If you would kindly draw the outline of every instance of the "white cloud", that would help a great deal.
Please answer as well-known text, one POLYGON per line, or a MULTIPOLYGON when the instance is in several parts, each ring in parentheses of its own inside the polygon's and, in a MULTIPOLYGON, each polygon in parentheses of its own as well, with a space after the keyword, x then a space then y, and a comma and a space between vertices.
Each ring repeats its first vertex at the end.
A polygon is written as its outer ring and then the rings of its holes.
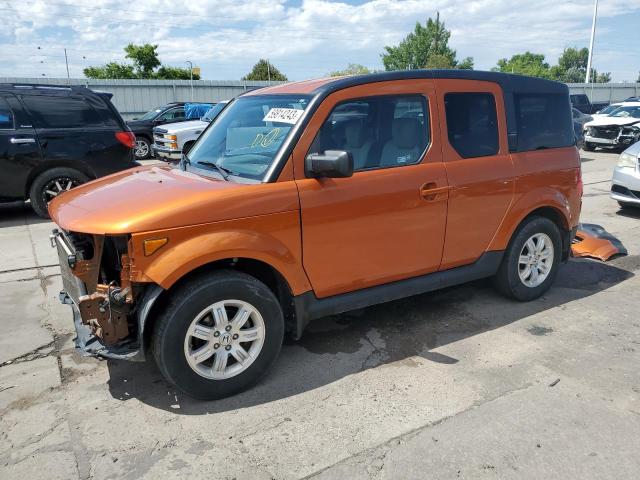
MULTIPOLYGON (((128 43, 158 43, 161 61, 181 66, 188 59, 202 66, 206 78, 237 78, 247 71, 258 58, 269 58, 293 78, 314 77, 353 62, 380 69, 380 53, 385 45, 397 43, 411 30, 416 21, 423 22, 438 11, 452 33, 450 44, 457 49, 459 57, 474 56, 477 68, 490 69, 499 58, 527 50, 544 53, 552 63, 565 47, 587 45, 593 4, 584 0, 515 2, 506 0, 374 0, 356 5, 325 0, 306 0, 295 6, 284 0, 207 0, 184 2, 169 0, 152 0, 138 3, 119 0, 22 0, 7 0, 0 8, 5 24, 0 40, 0 56, 5 57, 0 65, 0 75, 30 75, 65 76, 63 47, 68 47, 73 76, 79 76, 83 67, 123 59, 122 48, 128 43)), ((600 4, 599 18, 635 15, 640 23, 640 0, 609 0, 600 4)), ((608 66, 600 70, 616 70, 607 63, 608 57, 595 57, 608 66)), ((621 65, 620 72, 630 71, 629 65, 621 65)), ((607 43, 598 41, 605 49, 607 43)))

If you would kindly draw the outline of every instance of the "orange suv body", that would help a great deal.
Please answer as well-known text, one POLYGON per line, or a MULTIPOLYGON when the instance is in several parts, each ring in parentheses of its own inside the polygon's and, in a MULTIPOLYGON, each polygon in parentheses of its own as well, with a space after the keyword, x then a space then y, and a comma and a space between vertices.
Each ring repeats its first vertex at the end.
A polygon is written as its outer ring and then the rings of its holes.
POLYGON ((256 381, 276 358, 285 332, 298 339, 309 320, 494 275, 499 291, 523 301, 538 297, 551 286, 559 263, 567 258, 580 213, 581 180, 579 155, 574 145, 568 89, 561 83, 490 72, 421 70, 291 83, 249 92, 229 104, 178 166, 141 167, 106 177, 69 191, 50 204, 50 214, 59 227, 51 238, 58 246, 65 289, 60 299, 73 305, 79 348, 96 355, 141 360, 152 350, 165 377, 189 394, 205 399, 234 394, 256 381))

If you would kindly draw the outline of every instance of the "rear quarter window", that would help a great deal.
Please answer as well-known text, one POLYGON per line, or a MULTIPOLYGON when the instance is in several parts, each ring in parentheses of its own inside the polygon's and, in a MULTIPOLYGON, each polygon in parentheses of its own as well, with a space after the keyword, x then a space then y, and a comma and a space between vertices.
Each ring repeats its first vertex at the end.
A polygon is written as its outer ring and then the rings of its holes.
POLYGON ((547 148, 557 148, 570 146, 574 144, 574 135, 571 109, 565 95, 559 94, 514 94, 517 121, 518 151, 528 151, 547 148))
POLYGON ((22 100, 26 108, 31 115, 33 123, 36 128, 66 128, 103 126, 104 123, 101 117, 96 111, 83 97, 72 97, 52 95, 51 96, 37 95, 23 95, 22 100))
POLYGON ((444 96, 448 138, 450 144, 462 158, 470 158, 496 155, 499 150, 499 139, 495 98, 491 93, 448 93, 444 96))

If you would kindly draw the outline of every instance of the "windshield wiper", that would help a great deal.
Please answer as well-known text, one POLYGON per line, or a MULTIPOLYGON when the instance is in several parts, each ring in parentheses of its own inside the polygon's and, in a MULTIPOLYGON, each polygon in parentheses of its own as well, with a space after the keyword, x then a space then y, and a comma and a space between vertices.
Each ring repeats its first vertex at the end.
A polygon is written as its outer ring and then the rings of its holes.
POLYGON ((226 168, 221 166, 214 162, 204 161, 199 161, 195 164, 198 165, 202 165, 211 166, 215 168, 225 181, 229 181, 229 175, 231 175, 235 173, 226 168))

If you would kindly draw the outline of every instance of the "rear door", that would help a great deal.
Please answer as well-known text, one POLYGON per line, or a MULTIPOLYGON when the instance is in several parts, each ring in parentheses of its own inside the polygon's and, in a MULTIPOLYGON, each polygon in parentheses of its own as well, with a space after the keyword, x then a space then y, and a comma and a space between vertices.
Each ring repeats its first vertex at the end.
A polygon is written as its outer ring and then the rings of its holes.
POLYGON ((41 162, 41 156, 34 128, 19 103, 16 97, 10 94, 0 94, 0 199, 7 200, 25 199, 26 191, 26 184, 29 172, 41 162))
POLYGON ((445 244, 441 270, 472 263, 484 253, 505 217, 514 195, 514 168, 507 144, 505 111, 502 91, 497 83, 467 80, 435 79, 439 108, 443 118, 442 139, 444 163, 449 184, 449 202, 445 244))
POLYGON ((306 128, 293 153, 295 174, 300 197, 304 266, 316 294, 320 298, 427 274, 437 270, 441 260, 447 209, 447 182, 442 160, 437 109, 433 82, 428 79, 383 82, 344 89, 333 94, 323 101, 306 128), (327 150, 346 150, 352 154, 356 171, 351 178, 305 178, 304 159, 307 154, 327 150))

